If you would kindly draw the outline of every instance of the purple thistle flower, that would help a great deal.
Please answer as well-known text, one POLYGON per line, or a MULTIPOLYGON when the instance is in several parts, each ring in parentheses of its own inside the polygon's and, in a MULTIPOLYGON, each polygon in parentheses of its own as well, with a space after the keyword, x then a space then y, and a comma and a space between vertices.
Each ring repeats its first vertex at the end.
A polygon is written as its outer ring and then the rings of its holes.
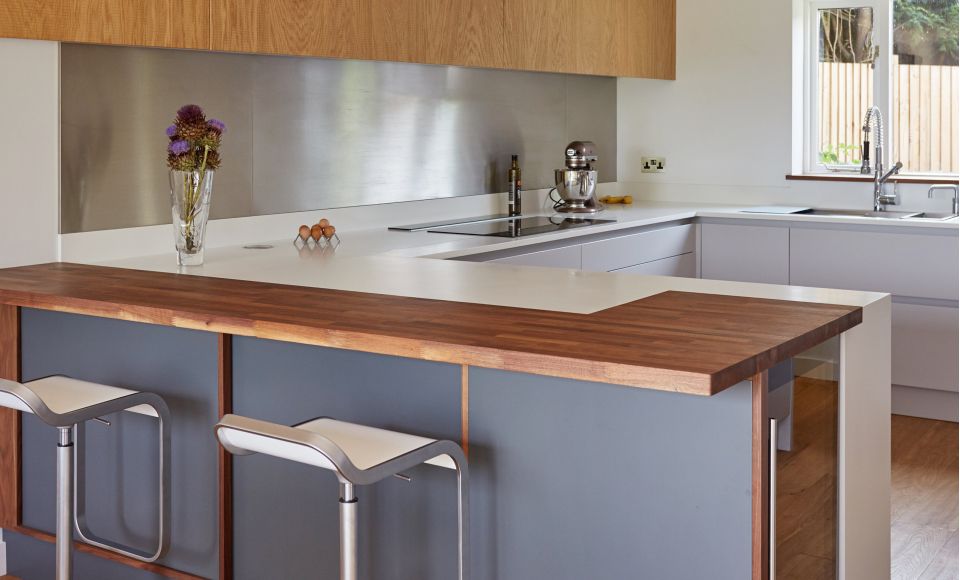
POLYGON ((171 125, 166 128, 166 136, 172 139, 176 137, 177 133, 177 129, 175 125, 171 125))
POLYGON ((225 124, 221 121, 214 118, 208 119, 208 125, 214 132, 218 134, 222 134, 225 132, 226 128, 225 124))
POLYGON ((182 140, 177 140, 170 143, 169 148, 169 153, 176 155, 181 155, 190 151, 191 147, 188 141, 182 140))
POLYGON ((188 104, 180 108, 177 112, 177 116, 180 121, 187 122, 195 121, 198 119, 202 119, 204 115, 202 108, 193 104, 188 104))

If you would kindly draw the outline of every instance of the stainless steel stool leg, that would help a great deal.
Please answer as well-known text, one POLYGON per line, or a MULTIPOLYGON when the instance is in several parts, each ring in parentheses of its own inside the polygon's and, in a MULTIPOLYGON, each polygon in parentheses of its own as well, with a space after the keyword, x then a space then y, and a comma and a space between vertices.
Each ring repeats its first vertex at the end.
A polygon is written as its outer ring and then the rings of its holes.
POLYGON ((56 536, 56 580, 70 580, 72 572, 73 506, 73 427, 59 427, 59 437, 57 455, 57 513, 56 536))
POLYGON ((350 483, 340 483, 340 534, 341 538, 340 551, 340 580, 357 580, 358 576, 357 537, 357 499, 354 492, 354 485, 350 483))

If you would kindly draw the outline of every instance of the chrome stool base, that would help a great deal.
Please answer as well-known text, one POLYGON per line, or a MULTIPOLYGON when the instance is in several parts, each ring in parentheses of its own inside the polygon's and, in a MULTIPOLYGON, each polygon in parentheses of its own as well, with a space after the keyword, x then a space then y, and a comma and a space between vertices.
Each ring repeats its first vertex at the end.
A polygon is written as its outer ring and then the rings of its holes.
POLYGON ((51 376, 23 384, 12 381, 0 379, 0 406, 34 414, 43 422, 58 429, 57 466, 56 573, 57 580, 70 580, 73 568, 72 549, 74 529, 81 541, 144 562, 154 562, 164 554, 169 544, 169 485, 170 479, 169 410, 163 399, 156 394, 140 392, 82 381, 62 376, 51 376), (114 542, 99 538, 89 531, 85 519, 83 478, 79 476, 83 469, 82 435, 85 422, 91 420, 106 422, 100 416, 125 411, 157 418, 159 422, 159 438, 160 462, 158 543, 155 551, 145 552, 114 542))

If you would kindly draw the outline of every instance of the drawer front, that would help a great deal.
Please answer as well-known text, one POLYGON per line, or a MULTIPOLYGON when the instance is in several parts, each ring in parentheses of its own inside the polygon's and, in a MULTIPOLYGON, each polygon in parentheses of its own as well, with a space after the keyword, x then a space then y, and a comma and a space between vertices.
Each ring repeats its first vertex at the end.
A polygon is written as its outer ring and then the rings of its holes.
POLYGON ((582 267, 585 271, 613 271, 695 251, 696 241, 696 231, 694 225, 686 224, 583 244, 582 267))
POLYGON ((951 391, 958 391, 958 365, 960 361, 960 328, 957 308, 894 303, 892 309, 892 383, 901 385, 951 391))
POLYGON ((578 245, 523 254, 496 259, 489 262, 494 263, 509 264, 516 265, 568 268, 580 269, 581 265, 581 247, 578 245))
POLYGON ((958 243, 957 237, 914 234, 885 233, 793 228, 791 232, 790 283, 794 285, 885 292, 901 296, 954 300, 958 298, 958 243))
POLYGON ((618 273, 630 273, 646 275, 655 275, 696 278, 697 274, 696 269, 696 257, 694 253, 689 253, 681 255, 645 263, 612 271, 618 273))
POLYGON ((701 224, 701 277, 707 279, 778 284, 789 284, 789 261, 790 235, 788 227, 774 227, 716 224, 701 224))

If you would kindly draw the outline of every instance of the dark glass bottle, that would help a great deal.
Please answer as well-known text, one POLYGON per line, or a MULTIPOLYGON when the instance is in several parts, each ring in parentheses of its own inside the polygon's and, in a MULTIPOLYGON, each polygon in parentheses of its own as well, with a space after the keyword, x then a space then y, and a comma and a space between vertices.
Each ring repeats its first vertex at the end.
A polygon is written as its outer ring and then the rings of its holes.
POLYGON ((518 161, 518 155, 512 155, 511 166, 508 172, 509 187, 508 202, 508 215, 513 216, 519 216, 521 213, 521 193, 522 189, 521 178, 521 170, 518 161))

